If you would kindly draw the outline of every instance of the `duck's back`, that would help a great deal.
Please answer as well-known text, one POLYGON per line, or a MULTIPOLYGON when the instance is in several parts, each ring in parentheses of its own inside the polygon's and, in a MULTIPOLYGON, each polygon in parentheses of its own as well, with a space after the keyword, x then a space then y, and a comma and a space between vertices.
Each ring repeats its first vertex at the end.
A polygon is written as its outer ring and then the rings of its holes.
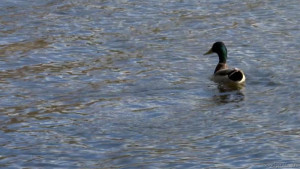
POLYGON ((222 69, 214 73, 213 77, 213 81, 220 83, 230 83, 235 84, 233 83, 240 84, 245 82, 245 76, 241 69, 235 68, 233 69, 222 69))

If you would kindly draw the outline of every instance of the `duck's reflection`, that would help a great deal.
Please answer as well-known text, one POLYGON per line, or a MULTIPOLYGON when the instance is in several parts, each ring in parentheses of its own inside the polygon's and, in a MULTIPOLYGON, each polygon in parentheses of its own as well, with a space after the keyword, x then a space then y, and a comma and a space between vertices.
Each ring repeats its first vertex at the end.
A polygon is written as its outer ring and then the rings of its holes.
POLYGON ((219 93, 213 96, 213 100, 217 103, 225 103, 240 102, 244 100, 245 98, 245 94, 243 92, 243 86, 236 86, 234 87, 230 86, 218 85, 218 89, 219 93))

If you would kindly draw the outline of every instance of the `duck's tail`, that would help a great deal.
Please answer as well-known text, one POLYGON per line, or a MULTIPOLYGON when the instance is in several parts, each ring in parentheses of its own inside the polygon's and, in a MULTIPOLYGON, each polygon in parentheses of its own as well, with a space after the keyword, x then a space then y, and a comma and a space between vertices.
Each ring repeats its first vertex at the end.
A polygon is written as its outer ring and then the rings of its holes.
POLYGON ((234 68, 236 69, 234 69, 230 72, 228 73, 228 77, 230 80, 238 82, 242 80, 244 75, 243 74, 241 70, 234 68))

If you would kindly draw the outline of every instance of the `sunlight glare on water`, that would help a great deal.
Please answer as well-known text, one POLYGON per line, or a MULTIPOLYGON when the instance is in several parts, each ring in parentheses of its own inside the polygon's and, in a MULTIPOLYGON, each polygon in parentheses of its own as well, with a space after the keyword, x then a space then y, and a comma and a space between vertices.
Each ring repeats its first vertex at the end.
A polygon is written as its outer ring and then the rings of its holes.
POLYGON ((57 0, 36 1, 3 0, 0 5, 0 135, 0 167, 19 168, 170 168, 246 168, 287 167, 296 166, 300 160, 299 127, 300 74, 299 45, 300 40, 299 23, 299 12, 300 3, 296 1, 272 1, 252 0, 243 2, 235 0, 165 1, 152 0, 148 1, 124 0, 109 1, 57 0), (210 79, 218 60, 217 55, 203 56, 215 41, 224 41, 228 50, 228 65, 243 69, 247 77, 246 86, 240 90, 227 91, 220 88, 210 79))

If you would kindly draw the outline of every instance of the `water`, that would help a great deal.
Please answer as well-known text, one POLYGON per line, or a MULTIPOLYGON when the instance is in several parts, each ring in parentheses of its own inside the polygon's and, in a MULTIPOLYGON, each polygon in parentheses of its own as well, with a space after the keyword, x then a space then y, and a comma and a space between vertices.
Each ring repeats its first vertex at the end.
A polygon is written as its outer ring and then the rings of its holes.
POLYGON ((125 0, 106 1, 56 0, 36 1, 2 0, 0 6, 0 130, 0 166, 4 168, 179 168, 235 168, 298 167, 300 158, 300 115, 300 75, 299 44, 300 40, 299 1, 274 1, 252 0, 245 2, 235 0, 193 1, 174 0, 166 1, 153 0, 147 1, 125 0), (224 41, 227 46, 229 54, 228 61, 229 65, 243 69, 247 77, 246 87, 239 91, 223 91, 213 82, 209 80, 217 62, 217 56, 202 56, 215 41, 224 41))

